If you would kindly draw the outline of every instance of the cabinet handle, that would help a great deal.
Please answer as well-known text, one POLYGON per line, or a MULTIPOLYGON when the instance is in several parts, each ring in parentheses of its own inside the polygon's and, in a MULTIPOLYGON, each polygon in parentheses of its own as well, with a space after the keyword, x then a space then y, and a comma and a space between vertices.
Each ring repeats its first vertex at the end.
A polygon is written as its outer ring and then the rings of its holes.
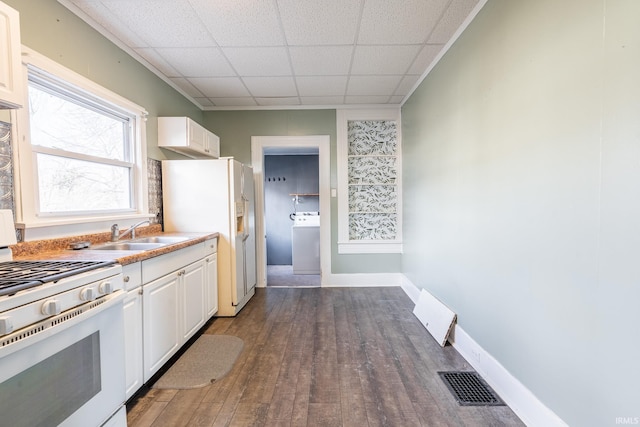
POLYGON ((130 279, 130 277, 128 276, 124 276, 123 278, 123 282, 128 283, 130 279))

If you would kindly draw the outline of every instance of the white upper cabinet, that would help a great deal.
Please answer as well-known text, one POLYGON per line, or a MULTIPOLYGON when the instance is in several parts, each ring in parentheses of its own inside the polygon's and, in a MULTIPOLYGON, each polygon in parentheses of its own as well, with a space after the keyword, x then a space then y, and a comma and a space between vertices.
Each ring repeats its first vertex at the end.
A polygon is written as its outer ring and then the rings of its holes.
POLYGON ((21 47, 19 25, 19 15, 17 11, 8 6, 4 3, 0 1, 0 108, 21 108, 23 101, 23 90, 21 68, 21 47))
POLYGON ((166 148, 192 158, 218 158, 220 153, 219 150, 220 141, 219 137, 187 117, 158 117, 158 143, 159 147, 166 148))

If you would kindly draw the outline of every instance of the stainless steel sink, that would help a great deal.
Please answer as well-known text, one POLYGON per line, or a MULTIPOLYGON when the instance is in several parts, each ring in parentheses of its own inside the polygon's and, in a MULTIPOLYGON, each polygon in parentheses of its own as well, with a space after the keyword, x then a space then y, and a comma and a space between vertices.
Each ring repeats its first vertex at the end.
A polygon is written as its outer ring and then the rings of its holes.
POLYGON ((189 239, 188 237, 174 236, 150 236, 152 237, 137 238, 132 242, 139 243, 160 243, 164 245, 172 244, 181 242, 185 241, 189 239))
POLYGON ((89 247, 93 250, 112 250, 135 251, 141 251, 150 250, 162 247, 167 246, 167 243, 133 242, 114 242, 96 246, 89 247))

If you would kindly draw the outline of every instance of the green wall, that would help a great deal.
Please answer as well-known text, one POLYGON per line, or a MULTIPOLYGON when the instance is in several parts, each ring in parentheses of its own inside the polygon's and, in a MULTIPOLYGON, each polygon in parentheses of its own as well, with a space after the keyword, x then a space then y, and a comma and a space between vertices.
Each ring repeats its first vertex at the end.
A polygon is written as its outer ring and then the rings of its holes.
POLYGON ((640 261, 640 83, 640 2, 633 0, 531 0, 527 1, 489 0, 480 13, 403 107, 403 162, 405 251, 401 269, 415 285, 429 290, 457 313, 459 325, 540 400, 571 426, 615 426, 617 417, 640 417, 640 370, 636 369, 640 345, 636 328, 640 321, 640 261))

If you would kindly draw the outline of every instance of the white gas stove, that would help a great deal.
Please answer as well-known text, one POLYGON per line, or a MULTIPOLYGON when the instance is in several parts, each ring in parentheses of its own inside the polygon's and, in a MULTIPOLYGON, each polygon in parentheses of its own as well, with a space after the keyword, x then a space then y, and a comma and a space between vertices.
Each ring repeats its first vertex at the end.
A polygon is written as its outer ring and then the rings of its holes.
POLYGON ((12 211, 0 210, 0 413, 7 425, 18 426, 48 425, 71 426, 78 425, 98 427, 104 425, 126 426, 124 364, 124 336, 122 267, 113 261, 77 260, 60 261, 54 260, 13 261, 9 245, 16 243, 12 211))
POLYGON ((70 261, 37 260, 29 261, 13 261, 8 245, 16 242, 11 211, 0 210, 0 341, 3 336, 47 318, 77 307, 123 289, 121 277, 122 268, 113 261, 78 260, 70 261))

